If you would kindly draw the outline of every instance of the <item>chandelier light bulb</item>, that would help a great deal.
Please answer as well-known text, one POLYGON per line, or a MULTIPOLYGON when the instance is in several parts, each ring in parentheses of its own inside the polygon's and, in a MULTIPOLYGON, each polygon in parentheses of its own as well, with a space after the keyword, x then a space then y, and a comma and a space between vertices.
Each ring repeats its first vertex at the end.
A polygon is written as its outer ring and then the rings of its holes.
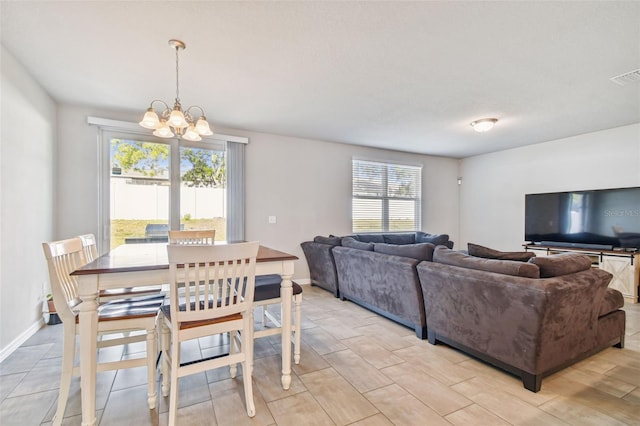
POLYGON ((199 134, 196 130, 195 126, 192 123, 188 128, 183 136, 184 139, 191 141, 201 141, 202 139, 199 134))
POLYGON ((207 136, 213 135, 213 133, 208 122, 206 121, 206 117, 202 116, 198 120, 195 127, 197 131, 200 135, 207 136))
POLYGON ((168 121, 170 126, 172 127, 181 129, 189 126, 189 123, 187 122, 183 113, 178 107, 174 107, 171 113, 168 121))
POLYGON ((153 135, 163 138, 170 138, 175 136, 171 129, 165 120, 162 120, 159 124, 158 128, 153 132, 153 135))
POLYGON ((149 129, 155 129, 159 126, 160 122, 158 116, 154 110, 150 106, 145 114, 142 121, 139 124, 143 127, 149 129))

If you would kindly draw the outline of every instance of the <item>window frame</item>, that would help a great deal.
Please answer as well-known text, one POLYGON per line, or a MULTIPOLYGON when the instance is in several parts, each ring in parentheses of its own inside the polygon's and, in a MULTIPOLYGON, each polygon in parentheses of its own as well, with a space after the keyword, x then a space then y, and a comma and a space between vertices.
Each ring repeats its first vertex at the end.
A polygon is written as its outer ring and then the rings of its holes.
POLYGON ((423 166, 419 164, 411 164, 352 157, 351 202, 351 228, 353 233, 404 232, 413 232, 421 230, 422 212, 422 170, 423 166), (368 163, 383 166, 385 171, 382 177, 382 186, 384 194, 380 196, 368 195, 355 195, 355 167, 357 163, 368 163), (381 216, 381 230, 360 231, 355 228, 354 215, 354 203, 356 199, 365 200, 381 200, 381 206, 380 210, 381 216), (390 167, 401 167, 410 170, 417 170, 417 176, 416 181, 420 187, 417 190, 417 197, 401 197, 389 195, 389 171, 390 167), (389 203, 394 200, 413 200, 414 204, 414 217, 415 229, 411 230, 394 231, 390 229, 390 224, 393 222, 389 215, 390 211, 389 203))
MULTIPOLYGON (((244 144, 248 144, 249 138, 229 135, 215 134, 198 142, 193 142, 175 138, 159 138, 154 136, 147 130, 143 129, 136 123, 126 122, 95 117, 88 117, 87 124, 98 126, 98 160, 97 169, 99 174, 98 181, 98 215, 99 231, 97 235, 97 241, 100 255, 109 251, 111 237, 110 232, 110 140, 116 138, 166 144, 170 146, 169 168, 170 186, 169 224, 171 229, 179 229, 180 225, 180 153, 179 146, 185 146, 209 149, 223 149, 229 153, 229 142, 244 144)), ((242 224, 230 224, 233 228, 231 234, 234 239, 244 239, 244 206, 231 206, 231 199, 244 200, 244 184, 240 185, 234 184, 234 191, 242 191, 235 195, 227 194, 228 199, 227 208, 227 237, 230 233, 229 215, 231 209, 235 214, 238 209, 242 215, 242 224)), ((244 179, 244 153, 240 163, 236 162, 242 169, 236 179, 244 179)), ((229 184, 229 175, 226 182, 229 184)))

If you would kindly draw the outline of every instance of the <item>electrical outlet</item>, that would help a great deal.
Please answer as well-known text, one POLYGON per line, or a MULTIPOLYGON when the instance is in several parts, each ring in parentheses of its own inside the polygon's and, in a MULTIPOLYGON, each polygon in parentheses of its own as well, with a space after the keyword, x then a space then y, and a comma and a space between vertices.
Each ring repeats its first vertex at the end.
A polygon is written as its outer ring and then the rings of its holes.
POLYGON ((268 223, 271 224, 275 224, 277 223, 276 216, 269 216, 268 219, 268 223))

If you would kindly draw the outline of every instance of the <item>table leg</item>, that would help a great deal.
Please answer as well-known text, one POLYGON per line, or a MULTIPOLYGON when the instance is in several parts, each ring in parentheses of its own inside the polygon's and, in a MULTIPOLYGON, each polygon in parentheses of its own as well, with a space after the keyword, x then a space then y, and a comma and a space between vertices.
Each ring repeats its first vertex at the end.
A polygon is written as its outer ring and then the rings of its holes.
POLYGON ((281 315, 282 327, 282 331, 281 335, 282 341, 282 376, 281 380, 283 389, 288 390, 291 383, 291 341, 292 305, 293 292, 291 279, 292 275, 282 275, 281 291, 282 309, 281 315))
POLYGON ((80 349, 80 361, 82 417, 82 426, 94 426, 96 422, 95 397, 96 381, 97 359, 97 310, 98 306, 97 301, 98 294, 97 287, 97 275, 79 276, 79 296, 83 301, 80 305, 79 321, 80 349))

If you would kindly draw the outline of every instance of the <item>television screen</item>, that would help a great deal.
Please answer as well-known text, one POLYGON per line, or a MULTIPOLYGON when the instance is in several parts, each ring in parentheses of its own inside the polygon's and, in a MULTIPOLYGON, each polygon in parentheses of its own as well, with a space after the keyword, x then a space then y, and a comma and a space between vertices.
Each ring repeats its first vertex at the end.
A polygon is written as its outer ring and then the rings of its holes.
POLYGON ((627 188, 577 191, 555 193, 525 194, 525 241, 547 245, 558 245, 593 248, 610 249, 619 248, 633 250, 640 250, 640 187, 627 188))

